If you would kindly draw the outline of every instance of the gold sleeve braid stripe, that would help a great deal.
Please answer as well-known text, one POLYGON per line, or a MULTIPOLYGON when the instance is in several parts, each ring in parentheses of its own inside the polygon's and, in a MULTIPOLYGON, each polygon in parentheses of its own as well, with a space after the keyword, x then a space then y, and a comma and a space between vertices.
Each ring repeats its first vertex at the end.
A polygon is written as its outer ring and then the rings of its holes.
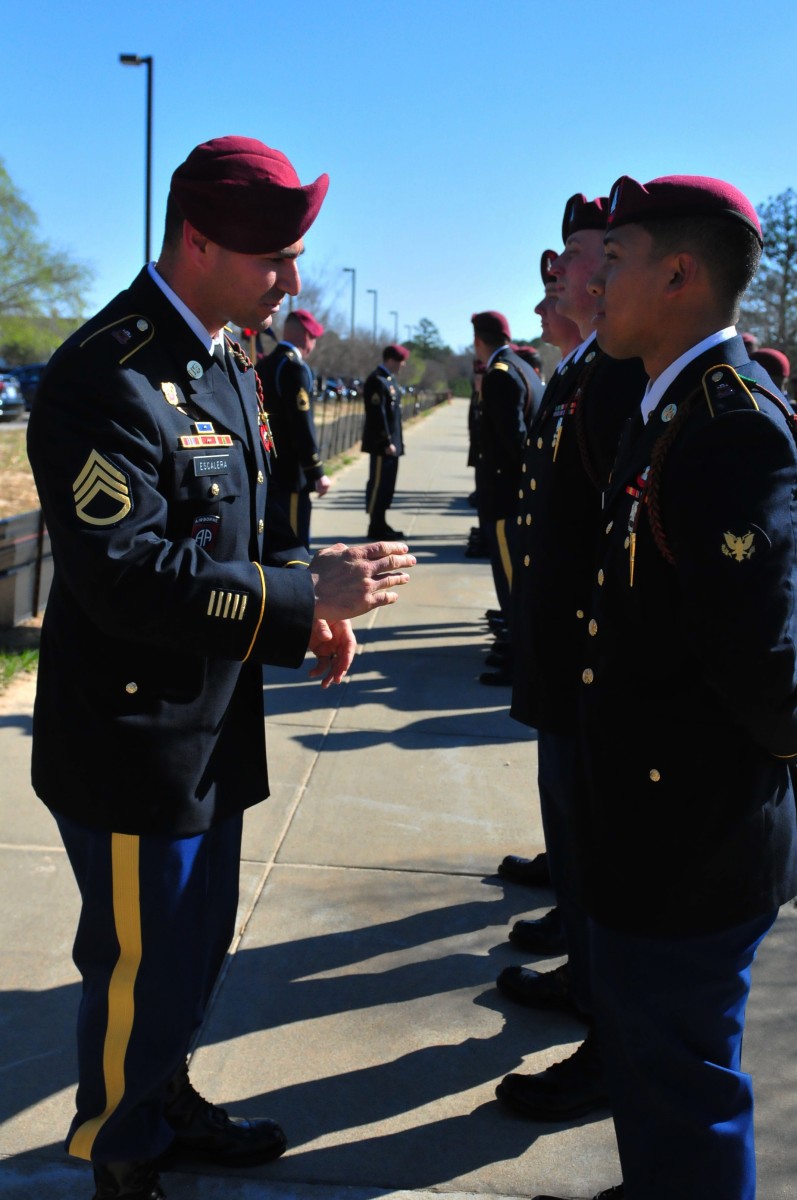
POLYGON ((73 1135, 67 1153, 90 1161, 96 1136, 122 1100, 125 1090, 125 1059, 133 1027, 135 1012, 134 988, 142 956, 142 938, 139 884, 139 862, 140 840, 137 835, 112 833, 110 845, 114 925, 119 945, 119 956, 110 979, 107 1000, 107 1013, 103 1055, 103 1071, 106 1098, 105 1111, 80 1125, 73 1135))
POLYGON ((230 592, 213 589, 210 594, 207 612, 207 616, 225 619, 242 620, 248 603, 248 593, 230 592))
POLYGON ((255 562, 253 564, 259 572, 262 590, 260 611, 251 642, 242 662, 246 662, 250 656, 258 636, 263 619, 266 599, 266 585, 264 573, 259 563, 255 562))

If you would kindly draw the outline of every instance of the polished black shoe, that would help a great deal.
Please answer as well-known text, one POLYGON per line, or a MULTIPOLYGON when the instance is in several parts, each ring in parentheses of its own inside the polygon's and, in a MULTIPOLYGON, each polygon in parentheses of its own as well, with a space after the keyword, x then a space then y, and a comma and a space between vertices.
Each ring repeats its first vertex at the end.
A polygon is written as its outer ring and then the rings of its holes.
POLYGON ((515 1002, 526 1007, 560 1011, 582 1016, 573 999, 571 978, 568 964, 565 963, 553 970, 542 972, 526 967, 513 966, 505 968, 499 975, 496 982, 499 991, 515 1002))
POLYGON ((229 1116, 225 1110, 208 1102, 191 1086, 186 1067, 175 1078, 170 1085, 164 1109, 165 1120, 176 1133, 172 1149, 178 1155, 202 1159, 230 1167, 255 1165, 268 1162, 282 1155, 288 1146, 285 1134, 276 1122, 266 1119, 253 1120, 229 1116))
POLYGON ((498 868, 498 874, 504 879, 526 885, 536 887, 549 886, 551 881, 547 863, 547 854, 543 852, 530 859, 515 855, 509 855, 505 856, 498 868))
POLYGON ((93 1200, 165 1200, 165 1194, 161 1188, 158 1173, 155 1165, 152 1161, 128 1162, 92 1163, 96 1190, 93 1200))
POLYGON ((586 1039, 569 1057, 534 1075, 508 1074, 496 1088, 496 1097, 521 1116, 538 1121, 564 1121, 608 1108, 609 1101, 605 1085, 603 1066, 594 1031, 590 1031, 586 1039))
POLYGON ((516 921, 509 935, 509 939, 512 944, 531 953, 543 956, 555 956, 566 952, 566 944, 559 909, 555 907, 541 917, 533 920, 523 919, 516 921))
POLYGON ((484 662, 486 667, 503 668, 508 668, 512 661, 512 655, 508 648, 504 651, 494 648, 487 654, 484 662))
POLYGON ((485 685, 490 686, 511 687, 513 683, 513 671, 507 667, 503 667, 493 672, 482 672, 479 676, 479 682, 485 685))
POLYGON ((368 537, 378 541, 385 541, 404 539, 404 532, 393 528, 387 524, 375 526, 371 525, 368 529, 368 537))
MULTIPOLYGON (((625 1195, 624 1190, 624 1186, 622 1183, 604 1190, 594 1196, 592 1200, 623 1200, 625 1195)), ((538 1194, 531 1199, 534 1200, 577 1200, 577 1198, 572 1198, 558 1197, 547 1194, 538 1194)))

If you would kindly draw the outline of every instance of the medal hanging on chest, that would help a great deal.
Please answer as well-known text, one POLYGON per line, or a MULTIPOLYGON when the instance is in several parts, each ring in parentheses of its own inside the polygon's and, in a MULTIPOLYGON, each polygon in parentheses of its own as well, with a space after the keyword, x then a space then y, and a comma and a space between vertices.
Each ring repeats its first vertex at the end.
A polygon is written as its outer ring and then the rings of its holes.
POLYGON ((635 564, 637 529, 642 506, 646 501, 646 491, 650 467, 649 465, 636 477, 635 485, 628 485, 625 490, 627 495, 632 496, 632 504, 630 509, 627 528, 628 532, 628 539, 627 544, 629 552, 629 587, 633 587, 635 564))
POLYGON ((258 419, 258 423, 260 439, 266 454, 276 453, 274 450, 274 444, 268 416, 261 403, 259 403, 258 419))

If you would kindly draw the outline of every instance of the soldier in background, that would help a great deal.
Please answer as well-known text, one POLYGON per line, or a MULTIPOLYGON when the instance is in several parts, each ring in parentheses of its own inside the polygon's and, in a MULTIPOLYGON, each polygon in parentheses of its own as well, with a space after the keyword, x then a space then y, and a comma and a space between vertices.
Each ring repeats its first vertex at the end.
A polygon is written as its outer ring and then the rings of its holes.
POLYGON ((401 345, 391 344, 384 348, 380 365, 368 376, 364 386, 365 419, 363 433, 362 450, 370 455, 369 475, 366 487, 366 510, 369 517, 368 536, 378 539, 403 536, 402 532, 392 528, 387 522, 386 513, 393 500, 400 456, 404 454, 402 419, 402 393, 397 377, 409 355, 409 351, 401 345))
POLYGON ((480 682, 494 686, 512 686, 512 662, 510 616, 510 595, 512 583, 512 544, 516 534, 515 517, 517 511, 521 456, 528 422, 538 410, 543 390, 537 373, 510 349, 511 336, 508 322, 504 314, 491 310, 473 314, 472 319, 475 354, 485 365, 481 389, 479 440, 476 473, 480 523, 488 548, 499 607, 505 628, 509 631, 503 662, 496 662, 497 671, 481 673, 480 682))
POLYGON ((314 392, 314 376, 305 361, 325 329, 307 310, 298 309, 288 314, 284 322, 283 337, 273 352, 259 361, 256 369, 263 385, 264 403, 270 420, 275 449, 270 484, 273 502, 281 508, 302 545, 310 545, 311 495, 325 496, 331 485, 320 455, 313 414, 314 392))

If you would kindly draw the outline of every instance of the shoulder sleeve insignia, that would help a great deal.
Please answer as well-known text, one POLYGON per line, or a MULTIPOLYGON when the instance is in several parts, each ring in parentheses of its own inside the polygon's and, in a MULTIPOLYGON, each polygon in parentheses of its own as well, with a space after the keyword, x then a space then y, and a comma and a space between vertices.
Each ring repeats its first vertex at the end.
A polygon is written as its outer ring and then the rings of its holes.
POLYGON ((758 405, 752 393, 740 376, 730 365, 720 364, 706 371, 702 380, 705 397, 712 417, 716 416, 715 405, 735 396, 741 399, 748 405, 758 410, 758 405))
POLYGON ((730 532, 723 533, 722 554, 740 563, 751 557, 755 551, 754 540, 754 532, 750 531, 742 535, 736 535, 730 532))
POLYGON ((81 521, 92 526, 110 526, 118 524, 133 508, 128 477, 108 460, 96 451, 92 450, 83 468, 73 484, 76 514, 81 521))
POLYGON ((300 388, 297 394, 297 407, 299 411, 308 411, 310 407, 310 401, 308 391, 304 388, 300 388))

